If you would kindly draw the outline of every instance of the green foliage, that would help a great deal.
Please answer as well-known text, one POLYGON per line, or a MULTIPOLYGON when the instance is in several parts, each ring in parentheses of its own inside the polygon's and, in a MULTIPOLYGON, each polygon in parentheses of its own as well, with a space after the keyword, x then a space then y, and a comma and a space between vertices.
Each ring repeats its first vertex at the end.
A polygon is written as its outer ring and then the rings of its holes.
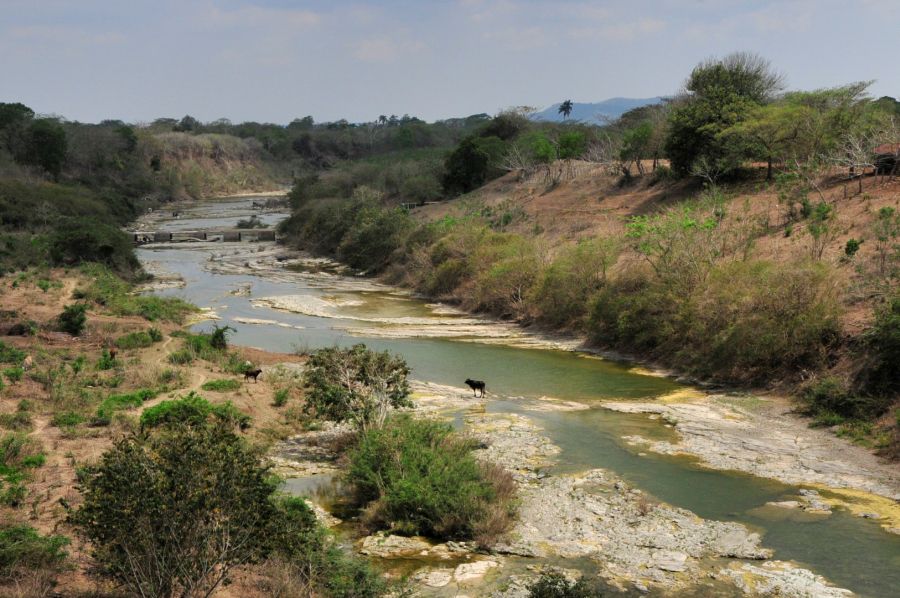
POLYGON ((332 348, 320 349, 310 356, 304 375, 307 409, 314 412, 316 416, 337 421, 349 420, 360 430, 382 426, 391 408, 411 407, 408 381, 409 369, 404 359, 386 352, 372 351, 363 344, 358 344, 348 349, 332 348))
POLYGON ((498 167, 499 162, 505 153, 506 149, 505 143, 500 137, 491 136, 487 137, 469 137, 462 141, 453 152, 448 155, 445 164, 445 171, 442 181, 442 185, 446 192, 453 194, 460 194, 469 192, 481 186, 486 182, 502 174, 498 167))
POLYGON ((116 339, 115 343, 118 348, 127 350, 130 349, 145 348, 151 346, 155 342, 148 332, 144 331, 139 331, 126 334, 116 339))
POLYGON ((111 395, 104 399, 98 407, 92 423, 99 426, 108 425, 111 421, 113 414, 117 411, 139 407, 148 400, 155 398, 160 392, 155 389, 142 389, 128 393, 111 395))
POLYGON ((218 379, 208 381, 202 384, 201 388, 206 391, 221 392, 228 392, 237 390, 241 387, 241 383, 237 380, 231 379, 218 379))
POLYGON ((361 437, 358 445, 351 453, 347 480, 353 484, 358 502, 367 504, 366 513, 371 524, 405 534, 422 534, 444 539, 477 539, 486 542, 488 534, 495 539, 510 520, 514 486, 509 475, 479 463, 471 453, 474 447, 474 441, 454 434, 448 424, 431 420, 418 420, 403 415, 390 420, 383 428, 370 430, 361 437))
POLYGON ((86 317, 87 305, 83 303, 76 303, 65 306, 62 313, 57 318, 59 329, 74 336, 80 336, 86 325, 87 315, 86 317))
POLYGON ((98 370, 102 371, 106 371, 115 368, 118 362, 115 358, 113 358, 109 350, 104 348, 99 359, 96 366, 98 370))
POLYGON ((30 403, 26 400, 22 400, 17 407, 16 411, 10 414, 6 413, 0 414, 0 426, 12 430, 27 430, 31 428, 32 423, 31 416, 29 412, 30 408, 30 403))
POLYGON ((827 268, 806 263, 778 265, 762 261, 724 263, 711 268, 707 277, 691 287, 637 272, 621 275, 600 292, 592 312, 589 328, 595 341, 666 357, 672 362, 693 372, 726 380, 745 382, 766 379, 778 372, 790 375, 799 368, 815 368, 823 365, 839 337, 839 306, 834 285, 827 268))
POLYGON ((70 220, 49 237, 49 251, 52 262, 58 265, 72 266, 87 262, 94 262, 105 265, 119 275, 130 276, 141 268, 134 253, 131 241, 126 234, 114 226, 86 219, 70 220))
POLYGON ((65 550, 69 543, 68 539, 63 536, 56 535, 46 536, 40 534, 32 527, 25 525, 6 525, 0 526, 0 583, 18 579, 42 570, 58 571, 62 569, 68 556, 65 550))
POLYGON ((73 411, 65 411, 55 413, 51 421, 52 425, 61 428, 69 428, 74 427, 86 421, 86 418, 82 415, 73 411))
POLYGON ((8 381, 13 383, 21 381, 24 371, 21 367, 14 367, 10 368, 3 369, 3 374, 7 379, 8 381))
POLYGON ((27 495, 27 490, 25 483, 28 476, 27 470, 42 466, 45 459, 38 443, 23 432, 10 432, 0 437, 0 504, 12 507, 17 507, 21 505, 27 495))
POLYGON ((28 140, 23 162, 41 167, 55 178, 59 176, 66 158, 67 141, 65 132, 56 119, 44 118, 33 121, 28 131, 28 140))
POLYGON ((613 595, 613 591, 609 589, 607 585, 598 579, 590 579, 582 577, 576 581, 571 581, 561 573, 550 571, 542 574, 529 588, 528 598, 601 598, 608 595, 613 595))
POLYGON ((861 371, 856 383, 861 392, 875 396, 891 397, 896 395, 900 389, 900 330, 900 296, 894 296, 877 308, 874 324, 864 335, 865 347, 868 357, 866 367, 861 371))
POLYGON ((115 315, 130 316, 139 316, 151 321, 167 321, 181 323, 187 314, 197 311, 196 307, 178 298, 173 298, 134 294, 134 286, 119 277, 108 268, 98 264, 82 265, 81 272, 92 281, 86 288, 81 288, 76 291, 76 297, 100 305, 115 315))
POLYGON ((213 324, 214 328, 209 337, 209 344, 213 349, 222 350, 226 350, 228 345, 227 340, 228 334, 235 331, 235 329, 229 326, 220 327, 216 324, 213 324))
POLYGON ((314 513, 301 497, 280 497, 274 502, 277 513, 267 537, 270 555, 276 559, 275 564, 281 570, 285 569, 300 587, 307 591, 316 589, 324 595, 334 598, 375 598, 385 595, 388 589, 382 577, 362 559, 346 553, 337 546, 327 532, 319 526, 314 513))
POLYGON ((275 391, 273 399, 273 405, 276 407, 281 407, 285 405, 290 398, 290 394, 289 389, 283 388, 275 391))
POLYGON ((669 132, 665 147, 673 168, 678 174, 688 175, 700 160, 706 160, 707 168, 722 173, 732 171, 739 166, 742 156, 736 153, 722 134, 728 129, 738 124, 782 87, 780 77, 773 73, 768 63, 757 56, 737 53, 720 60, 709 60, 695 67, 685 86, 690 95, 676 102, 670 113, 669 132))
POLYGON ((78 485, 85 501, 70 519, 89 543, 102 574, 122 585, 132 594, 165 597, 208 594, 223 581, 232 567, 262 558, 266 552, 265 543, 277 511, 270 499, 275 487, 266 469, 260 465, 259 457, 227 426, 208 424, 200 425, 173 425, 119 439, 103 456, 99 464, 87 470, 78 485))
POLYGON ((848 258, 854 257, 859 250, 863 241, 852 238, 847 240, 844 249, 845 256, 848 258))
POLYGON ((0 363, 5 363, 20 364, 24 361, 26 354, 24 351, 8 345, 0 341, 0 363))
POLYGON ((143 411, 140 417, 140 424, 142 429, 148 429, 169 426, 187 425, 196 426, 202 425, 210 421, 219 422, 244 429, 250 425, 250 417, 242 413, 229 402, 215 405, 192 392, 180 399, 163 401, 158 404, 143 411))
POLYGON ((603 287, 607 279, 607 272, 618 256, 617 242, 611 239, 596 238, 584 240, 566 248, 544 271, 540 281, 533 291, 533 299, 540 321, 549 325, 559 327, 580 323, 586 314, 593 296, 603 287))

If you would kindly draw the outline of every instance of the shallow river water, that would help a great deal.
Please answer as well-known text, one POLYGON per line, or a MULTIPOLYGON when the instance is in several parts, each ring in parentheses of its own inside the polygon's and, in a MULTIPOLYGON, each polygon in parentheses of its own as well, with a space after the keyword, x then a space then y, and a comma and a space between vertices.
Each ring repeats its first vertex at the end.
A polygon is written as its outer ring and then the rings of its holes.
MULTIPOLYGON (((596 407, 583 411, 523 411, 522 399, 547 397, 590 404, 609 399, 651 399, 687 389, 669 379, 650 374, 638 368, 559 349, 521 347, 521 338, 502 339, 481 337, 476 326, 472 334, 454 333, 452 338, 396 338, 405 323, 433 322, 443 330, 455 320, 466 321, 468 316, 450 314, 402 292, 328 274, 222 273, 210 257, 247 252, 247 244, 172 244, 139 249, 140 259, 151 266, 183 276, 185 287, 158 291, 162 295, 180 296, 200 306, 212 308, 223 323, 236 328, 232 343, 281 352, 363 342, 377 349, 387 349, 402 354, 411 365, 414 379, 459 387, 467 377, 488 381, 487 411, 519 412, 537 422, 562 450, 556 470, 576 472, 598 467, 609 469, 660 500, 691 510, 702 518, 742 522, 763 535, 763 545, 774 550, 774 559, 793 561, 864 597, 900 596, 900 536, 887 533, 876 524, 839 509, 827 518, 763 505, 797 493, 797 487, 758 477, 700 467, 693 459, 640 453, 621 439, 630 434, 662 439, 673 433, 660 421, 641 415, 620 414, 596 407), (253 301, 282 296, 304 296, 303 313, 289 313, 253 301), (310 306, 310 297, 324 300, 310 306)), ((163 230, 225 227, 248 215, 252 197, 200 205, 175 222, 155 225, 163 230)), ((267 214, 266 222, 274 223, 279 217, 267 214)))

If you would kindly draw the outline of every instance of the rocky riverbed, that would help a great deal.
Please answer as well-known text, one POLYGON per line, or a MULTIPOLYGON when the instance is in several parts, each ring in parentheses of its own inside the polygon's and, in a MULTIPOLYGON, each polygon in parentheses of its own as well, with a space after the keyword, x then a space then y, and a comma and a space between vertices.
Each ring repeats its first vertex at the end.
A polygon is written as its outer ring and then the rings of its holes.
MULTIPOLYGON (((848 591, 830 586, 824 578, 789 563, 769 560, 772 553, 760 545, 760 535, 738 523, 706 520, 689 511, 666 504, 629 485, 613 473, 600 468, 569 475, 552 475, 546 471, 556 463, 560 450, 529 417, 517 414, 483 412, 483 405, 466 398, 461 389, 417 382, 414 387, 421 417, 445 417, 462 412, 466 431, 481 441, 478 457, 501 465, 513 474, 518 487, 520 502, 517 524, 489 554, 476 553, 471 545, 454 543, 436 544, 425 539, 378 534, 360 539, 356 545, 361 553, 379 558, 389 571, 399 563, 423 595, 492 595, 505 598, 526 597, 528 585, 536 580, 542 564, 580 562, 620 588, 636 591, 686 591, 712 583, 729 586, 738 594, 808 597, 847 596, 848 591)), ((334 451, 348 431, 342 426, 329 425, 322 430, 303 433, 280 444, 273 453, 280 472, 305 475, 334 474, 338 471, 334 451)), ((817 506, 815 493, 808 495, 805 504, 817 506)))

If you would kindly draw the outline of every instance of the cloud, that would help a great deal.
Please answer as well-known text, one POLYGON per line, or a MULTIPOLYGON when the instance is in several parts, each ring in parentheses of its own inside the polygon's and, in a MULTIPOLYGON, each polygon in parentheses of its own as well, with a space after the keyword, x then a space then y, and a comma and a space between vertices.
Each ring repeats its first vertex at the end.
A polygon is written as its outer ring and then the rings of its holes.
POLYGON ((93 32, 80 28, 70 26, 48 25, 31 25, 8 28, 5 33, 12 39, 24 42, 61 43, 84 46, 104 45, 117 44, 125 41, 125 36, 116 32, 93 32))
POLYGON ((353 54, 358 60, 371 63, 388 63, 396 61, 400 57, 422 51, 426 46, 422 41, 400 41, 387 37, 375 37, 359 41, 353 49, 353 54))
POLYGON ((211 4, 205 16, 209 24, 214 26, 231 27, 238 26, 243 28, 252 27, 307 28, 318 25, 322 20, 322 16, 315 12, 302 9, 289 9, 265 7, 254 5, 249 5, 230 10, 223 10, 211 4))
POLYGON ((600 39, 608 41, 621 42, 632 41, 640 37, 654 34, 664 30, 667 26, 666 22, 658 19, 642 19, 634 22, 617 23, 599 27, 577 27, 569 30, 569 36, 576 39, 600 39))

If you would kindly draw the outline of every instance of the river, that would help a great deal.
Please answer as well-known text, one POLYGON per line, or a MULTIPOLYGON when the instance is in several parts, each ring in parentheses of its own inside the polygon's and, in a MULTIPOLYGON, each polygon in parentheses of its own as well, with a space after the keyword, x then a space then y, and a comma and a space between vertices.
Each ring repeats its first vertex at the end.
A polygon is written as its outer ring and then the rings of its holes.
MULTIPOLYGON (((153 270, 163 270, 181 276, 186 286, 156 291, 161 295, 178 296, 215 312, 223 323, 236 328, 232 343, 281 352, 363 342, 372 347, 402 354, 410 364, 414 379, 458 387, 467 376, 488 381, 487 411, 520 413, 534 420, 562 450, 554 470, 565 473, 605 467, 657 499, 689 510, 706 519, 739 522, 762 534, 764 546, 774 550, 774 559, 794 562, 863 597, 900 596, 900 537, 841 508, 825 518, 763 506, 796 494, 798 487, 751 475, 701 467, 694 459, 641 452, 621 438, 633 434, 662 439, 673 433, 662 420, 639 415, 617 413, 595 406, 603 400, 651 400, 692 389, 642 369, 570 351, 545 346, 509 327, 472 318, 357 277, 342 277, 329 272, 252 270, 253 252, 271 249, 267 244, 162 244, 139 249, 139 258, 153 270), (589 404, 587 411, 522 411, 522 402, 546 397, 589 404), (274 308, 270 298, 298 297, 294 312, 274 308), (442 338, 405 338, 406 330, 418 328, 442 338), (487 331, 503 330, 498 336, 487 331)), ((183 211, 178 220, 153 225, 167 230, 213 228, 232 225, 249 214, 252 197, 197 204, 183 211)), ((284 214, 266 214, 263 221, 274 225, 284 214)))

